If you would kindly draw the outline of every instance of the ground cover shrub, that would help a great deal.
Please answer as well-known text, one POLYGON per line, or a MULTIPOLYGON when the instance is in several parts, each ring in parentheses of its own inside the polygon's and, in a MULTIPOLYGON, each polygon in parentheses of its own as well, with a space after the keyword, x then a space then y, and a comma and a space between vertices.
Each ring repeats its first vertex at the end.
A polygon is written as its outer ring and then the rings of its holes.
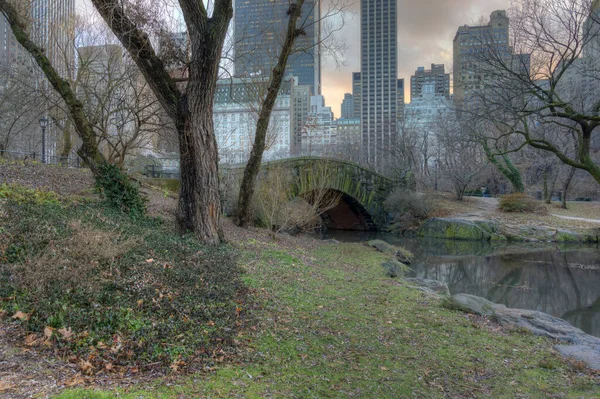
POLYGON ((90 203, 65 206, 57 204, 20 204, 7 200, 0 215, 0 314, 22 325, 24 331, 30 332, 26 339, 26 345, 46 345, 80 364, 83 372, 90 373, 102 370, 140 370, 150 366, 170 371, 221 360, 235 351, 234 339, 246 321, 247 296, 233 250, 225 245, 219 248, 204 247, 193 237, 176 235, 161 221, 148 218, 135 220, 109 206, 90 203))
POLYGON ((544 205, 523 193, 513 193, 501 197, 499 204, 500 209, 505 212, 516 213, 530 213, 545 214, 547 213, 547 209, 544 205))
POLYGON ((59 204, 59 198, 54 192, 45 190, 27 188, 20 185, 4 183, 0 185, 0 199, 10 200, 18 204, 32 203, 39 204, 59 204))

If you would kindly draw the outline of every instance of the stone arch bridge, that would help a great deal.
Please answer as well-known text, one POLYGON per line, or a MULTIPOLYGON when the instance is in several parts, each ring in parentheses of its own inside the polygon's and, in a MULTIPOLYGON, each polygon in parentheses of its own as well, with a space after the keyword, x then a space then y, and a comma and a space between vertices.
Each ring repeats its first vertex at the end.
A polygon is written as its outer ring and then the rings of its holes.
MULTIPOLYGON (((372 231, 378 230, 384 226, 387 220, 387 214, 384 209, 383 203, 390 193, 397 187, 407 187, 414 188, 414 181, 408 172, 402 179, 394 180, 354 163, 321 157, 300 157, 262 163, 261 172, 264 176, 271 170, 277 169, 289 174, 293 197, 301 196, 317 188, 325 188, 341 194, 341 199, 336 207, 326 212, 323 216, 329 228, 339 230, 372 231)), ((229 183, 241 181, 245 164, 221 166, 222 180, 229 183)))

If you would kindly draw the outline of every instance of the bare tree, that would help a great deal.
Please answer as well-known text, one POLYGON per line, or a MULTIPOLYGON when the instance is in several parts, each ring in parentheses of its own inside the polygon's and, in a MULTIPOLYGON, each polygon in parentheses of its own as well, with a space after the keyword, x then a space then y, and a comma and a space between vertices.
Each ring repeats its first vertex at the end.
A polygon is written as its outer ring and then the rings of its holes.
POLYGON ((515 137, 509 149, 493 152, 500 155, 529 146, 552 153, 566 165, 587 171, 596 181, 600 183, 600 140, 596 134, 600 121, 600 75, 597 67, 600 55, 600 11, 593 0, 525 0, 514 3, 510 11, 512 34, 511 43, 503 44, 495 42, 493 37, 487 38, 489 46, 478 57, 486 77, 479 98, 481 109, 486 111, 496 124, 502 125, 502 134, 490 139, 505 140, 509 136, 515 137), (562 135, 544 136, 545 130, 554 127, 561 127, 562 135), (568 151, 573 147, 577 149, 573 154, 568 151), (563 140, 572 141, 566 147, 563 140))
POLYGON ((436 161, 441 169, 444 179, 450 182, 454 193, 458 200, 462 200, 466 191, 475 183, 477 177, 483 170, 487 164, 480 148, 471 138, 468 132, 462 127, 457 118, 449 118, 443 123, 438 124, 436 131, 437 150, 436 161))

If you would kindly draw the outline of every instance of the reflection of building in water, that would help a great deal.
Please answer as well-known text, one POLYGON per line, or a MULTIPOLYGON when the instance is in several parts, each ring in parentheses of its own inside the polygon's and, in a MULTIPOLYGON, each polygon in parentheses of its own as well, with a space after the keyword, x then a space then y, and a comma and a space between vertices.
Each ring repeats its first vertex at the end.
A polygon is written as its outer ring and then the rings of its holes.
POLYGON ((590 334, 600 337, 600 265, 598 252, 581 250, 565 252, 547 251, 516 255, 506 255, 475 257, 417 256, 421 260, 411 265, 417 277, 443 281, 448 284, 451 293, 467 293, 486 298, 493 302, 500 303, 512 308, 536 310, 563 318, 590 334))

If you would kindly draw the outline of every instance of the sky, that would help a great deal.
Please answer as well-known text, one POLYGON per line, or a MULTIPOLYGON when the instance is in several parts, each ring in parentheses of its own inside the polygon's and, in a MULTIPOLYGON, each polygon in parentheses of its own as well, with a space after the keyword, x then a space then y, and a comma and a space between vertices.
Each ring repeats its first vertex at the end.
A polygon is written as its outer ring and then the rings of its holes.
MULTIPOLYGON (((405 96, 407 103, 410 99, 410 90, 409 85, 410 77, 419 66, 429 67, 433 63, 446 65, 447 73, 452 67, 452 41, 459 26, 467 24, 476 24, 482 17, 486 19, 495 10, 508 8, 510 0, 397 0, 398 28, 398 78, 405 78, 405 96)), ((337 34, 340 38, 345 38, 347 46, 343 65, 339 66, 327 55, 323 56, 322 83, 322 93, 325 97, 327 105, 332 107, 336 117, 340 117, 340 109, 344 94, 352 90, 351 80, 352 72, 360 72, 360 24, 359 7, 360 1, 356 0, 352 12, 348 13, 344 27, 337 34)), ((81 7, 90 0, 76 0, 76 4, 81 7)))

